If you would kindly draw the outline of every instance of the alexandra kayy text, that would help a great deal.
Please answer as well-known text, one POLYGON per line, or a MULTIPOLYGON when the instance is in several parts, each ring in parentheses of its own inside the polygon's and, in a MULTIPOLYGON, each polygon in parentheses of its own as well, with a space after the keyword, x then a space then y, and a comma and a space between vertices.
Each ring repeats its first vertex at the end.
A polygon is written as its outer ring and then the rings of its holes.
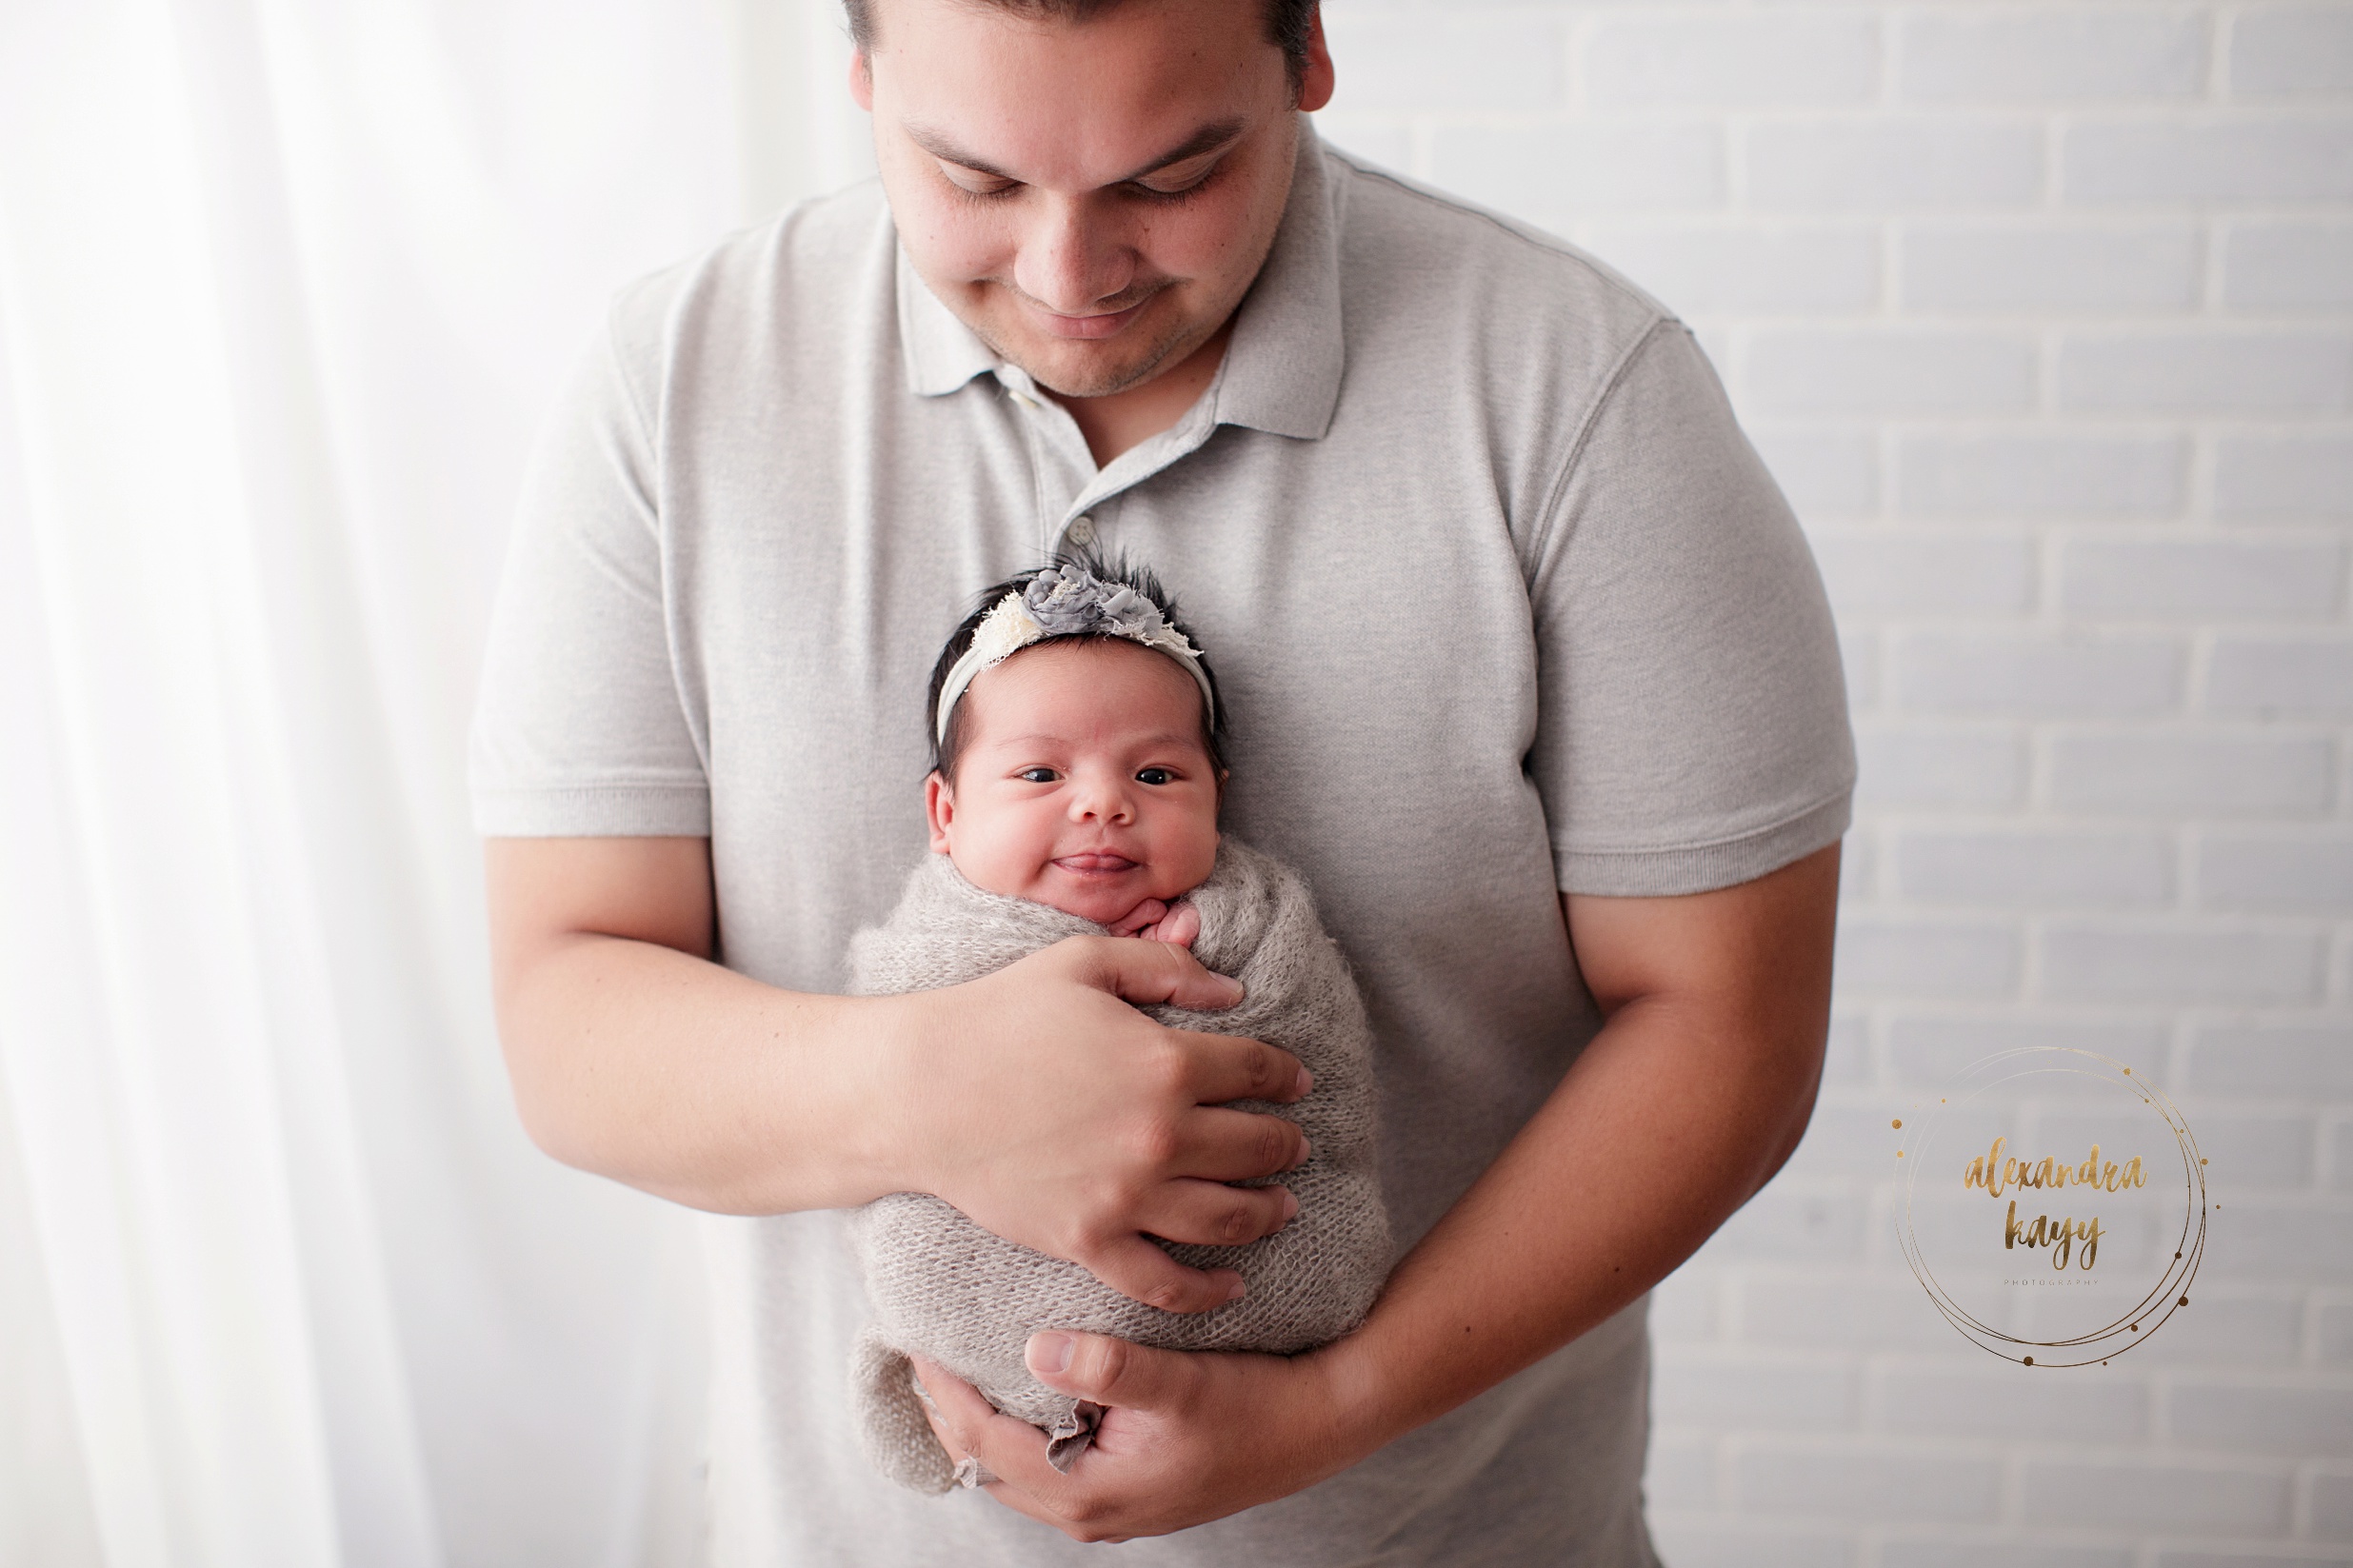
MULTIPOLYGON (((2130 1157, 2122 1164, 2103 1161, 2097 1143, 2083 1162, 2070 1166, 2052 1157, 2024 1161, 2004 1154, 2004 1140, 1997 1137, 1986 1155, 1971 1159, 1964 1172, 1964 1188, 1982 1190, 1997 1200, 2010 1189, 2047 1189, 2073 1186, 2112 1193, 2145 1186, 2145 1174, 2140 1157, 2130 1157)), ((2083 1221, 2039 1215, 2021 1224, 2016 1198, 2010 1199, 2004 1232, 2004 1249, 2050 1247, 2052 1268, 2066 1270, 2072 1258, 2077 1267, 2088 1271, 2094 1266, 2103 1227, 2097 1216, 2083 1221)))

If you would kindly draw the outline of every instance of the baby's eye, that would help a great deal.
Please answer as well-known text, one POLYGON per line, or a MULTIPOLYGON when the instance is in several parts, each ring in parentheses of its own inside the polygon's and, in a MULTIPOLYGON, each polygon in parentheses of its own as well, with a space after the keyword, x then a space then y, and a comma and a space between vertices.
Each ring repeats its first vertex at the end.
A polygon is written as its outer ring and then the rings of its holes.
POLYGON ((1043 766, 1037 766, 1023 770, 1018 776, 1021 781, 1036 784, 1047 784, 1055 782, 1058 776, 1053 768, 1043 766))
POLYGON ((1155 766, 1148 766, 1138 771, 1135 777, 1137 781, 1148 785, 1161 785, 1174 782, 1175 776, 1171 770, 1165 767, 1155 766))

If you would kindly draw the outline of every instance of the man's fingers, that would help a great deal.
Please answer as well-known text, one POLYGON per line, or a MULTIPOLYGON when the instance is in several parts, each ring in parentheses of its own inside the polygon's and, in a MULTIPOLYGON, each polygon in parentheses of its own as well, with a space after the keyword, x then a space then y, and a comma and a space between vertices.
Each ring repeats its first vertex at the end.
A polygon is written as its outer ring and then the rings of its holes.
POLYGON ((1279 1117, 1205 1105, 1186 1115, 1179 1130, 1179 1143, 1169 1163, 1172 1176, 1220 1182, 1251 1181, 1286 1172, 1306 1163, 1313 1146, 1296 1124, 1279 1117))
MULTIPOLYGON (((1060 1481, 1046 1457, 1047 1438, 1037 1427, 998 1412, 977 1389, 924 1357, 912 1356, 911 1360, 925 1391, 932 1397, 928 1414, 934 1432, 953 1459, 974 1459, 993 1476, 1033 1488, 1060 1481)), ((1037 1514, 1047 1522, 1060 1522, 1045 1513, 1037 1514)), ((998 1493, 1002 1500, 1012 1500, 1005 1493, 998 1493)))
MULTIPOLYGON (((1189 1010, 1221 1010, 1240 1001, 1245 993, 1239 982, 1203 967, 1186 948, 1168 943, 1137 943, 1072 938, 1062 945, 1076 954, 1087 980, 1135 1005, 1167 1002, 1189 1010)), ((1291 1053, 1250 1039, 1184 1030, 1167 1031, 1182 1051, 1186 1085, 1199 1103, 1216 1103, 1248 1098, 1286 1103, 1303 1097, 1312 1088, 1312 1078, 1291 1053)))
POLYGON ((922 1357, 912 1357, 918 1377, 933 1398, 932 1425, 953 1459, 972 1458, 995 1479, 985 1485, 997 1501, 1084 1540, 1127 1538, 1096 1533, 1075 1524, 1062 1510, 1068 1507, 1073 1489, 1071 1479, 1054 1469, 1047 1456, 1047 1439, 1037 1427, 996 1411, 976 1389, 922 1357))
POLYGON ((1040 1500, 1039 1497, 1024 1487, 1000 1479, 987 1485, 986 1489, 1000 1503, 1017 1512, 1083 1541, 1120 1541, 1130 1538, 1124 1536, 1096 1536, 1073 1525, 1071 1521, 1040 1500))
POLYGON ((1238 982, 1205 968, 1186 947, 1166 943, 1117 943, 1107 940, 1073 939, 1086 942, 1086 958, 1095 982, 1134 1005, 1167 1003, 1187 1010, 1216 1012, 1241 1002, 1245 989, 1238 982))
POLYGON ((1246 1038, 1185 1030, 1169 1030, 1167 1038, 1183 1055, 1187 1088, 1198 1104, 1217 1104, 1239 1100, 1259 1100, 1286 1103, 1304 1097, 1312 1087, 1313 1078, 1290 1052, 1246 1038))
POLYGON ((1182 1181, 1166 1184, 1147 1199, 1140 1217, 1144 1230, 1166 1241, 1208 1245, 1243 1245, 1279 1231, 1299 1211, 1296 1198, 1283 1187, 1242 1188, 1206 1181, 1182 1181))
POLYGON ((1240 1274, 1230 1269, 1204 1271, 1183 1266, 1159 1246, 1140 1235, 1130 1234, 1076 1260, 1105 1284, 1146 1304, 1175 1313, 1197 1313, 1211 1310, 1239 1298, 1244 1287, 1240 1274))
POLYGON ((1199 1360, 1185 1353, 1161 1350, 1105 1336, 1048 1329, 1031 1336, 1026 1348, 1026 1360, 1031 1373, 1056 1391, 1110 1407, 1147 1410, 1167 1409, 1189 1395, 1202 1375, 1199 1360))
POLYGON ((909 1356, 922 1395, 926 1418, 952 1461, 961 1462, 969 1452, 966 1432, 978 1429, 995 1411, 971 1385, 922 1356, 909 1356))

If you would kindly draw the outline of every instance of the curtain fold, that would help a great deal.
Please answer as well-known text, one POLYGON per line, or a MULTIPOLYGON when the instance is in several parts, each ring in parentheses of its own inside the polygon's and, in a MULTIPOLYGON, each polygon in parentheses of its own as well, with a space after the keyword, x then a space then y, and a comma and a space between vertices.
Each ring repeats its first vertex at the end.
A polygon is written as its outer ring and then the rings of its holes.
POLYGON ((615 288, 822 179, 839 110, 802 109, 825 40, 816 5, 584 0, 21 0, 0 12, 0 1559, 121 1568, 690 1561, 697 1518, 699 1266, 686 1216, 539 1157, 516 1125, 489 1025, 477 861, 463 792, 464 724, 509 504, 537 417, 615 288), (748 175, 745 127, 800 122, 817 127, 748 175))

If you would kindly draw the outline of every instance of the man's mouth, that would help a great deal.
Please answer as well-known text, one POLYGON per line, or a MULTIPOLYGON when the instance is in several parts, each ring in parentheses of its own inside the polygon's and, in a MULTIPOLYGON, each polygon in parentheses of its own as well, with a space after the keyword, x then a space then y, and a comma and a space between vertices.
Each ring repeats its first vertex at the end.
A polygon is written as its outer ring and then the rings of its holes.
POLYGON ((1056 858, 1052 863, 1067 872, 1084 876, 1105 876, 1121 874, 1137 868, 1140 863, 1118 854, 1107 851, 1092 851, 1056 858))
POLYGON ((1128 325, 1148 301, 1141 302, 1118 311, 1078 316, 1066 315, 1038 308, 1036 315, 1047 331, 1058 337, 1086 341, 1099 340, 1115 334, 1128 325))
POLYGON ((1128 326, 1170 283, 1166 281, 1147 287, 1146 292, 1125 307, 1068 315, 1055 310, 1008 283, 1001 284, 1042 328, 1053 336, 1081 341, 1096 341, 1115 335, 1128 326))

